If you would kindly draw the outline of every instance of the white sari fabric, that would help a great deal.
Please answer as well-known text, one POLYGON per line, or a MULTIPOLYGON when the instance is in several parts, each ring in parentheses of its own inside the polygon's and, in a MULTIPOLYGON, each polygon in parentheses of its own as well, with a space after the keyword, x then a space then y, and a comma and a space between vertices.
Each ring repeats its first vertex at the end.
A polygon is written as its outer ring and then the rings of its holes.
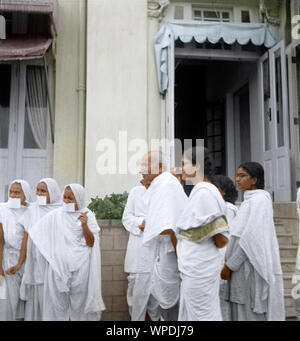
MULTIPOLYGON (((231 235, 235 237, 238 241, 238 245, 244 252, 255 271, 254 278, 260 278, 260 282, 257 279, 255 283, 262 283, 255 290, 255 298, 251 305, 253 313, 259 314, 263 313, 261 308, 262 302, 267 302, 266 317, 268 321, 278 321, 285 320, 284 298, 283 285, 283 278, 280 260, 279 247, 273 217, 273 210, 271 196, 267 191, 261 190, 253 190, 244 192, 244 200, 231 226, 231 235)), ((226 259, 231 258, 230 254, 226 255, 226 259)), ((249 274, 245 273, 246 281, 249 274)), ((246 272, 248 267, 244 267, 246 272)), ((229 245, 228 250, 232 249, 229 245)), ((228 281, 229 286, 230 288, 230 281, 228 281)), ((234 253, 233 249, 230 253, 234 253)))
MULTIPOLYGON (((220 274, 222 263, 222 255, 215 245, 212 237, 198 243, 183 239, 179 239, 177 244, 178 262, 182 280, 180 294, 179 321, 222 321, 219 296, 220 282, 220 274)), ((194 187, 190 195, 188 203, 178 223, 178 228, 184 230, 205 225, 221 217, 226 217, 227 208, 225 202, 216 187, 210 183, 202 182, 194 187)))
MULTIPOLYGON (((143 236, 143 245, 148 251, 148 264, 138 265, 139 269, 147 267, 143 272, 137 275, 133 292, 133 297, 132 320, 137 321, 145 321, 145 314, 148 304, 148 311, 153 319, 157 319, 157 310, 172 310, 179 301, 180 285, 180 279, 176 254, 169 235, 159 235, 165 230, 171 229, 176 232, 176 223, 186 204, 187 198, 182 187, 177 178, 170 173, 166 172, 155 178, 144 196, 144 201, 147 208, 146 220, 146 224, 143 236), (149 308, 149 304, 153 309, 149 308)), ((172 316, 166 312, 166 316, 172 316)), ((142 259, 141 262, 145 263, 142 259)))
MULTIPOLYGON (((35 246, 30 237, 29 236, 27 244, 27 250, 25 267, 20 290, 20 298, 25 301, 25 321, 42 321, 43 301, 43 297, 44 271, 46 267, 46 260, 41 254, 35 246)), ((38 183, 45 183, 47 186, 50 198, 50 203, 44 206, 39 206, 37 202, 33 203, 22 217, 19 222, 27 232, 44 216, 62 205, 61 196, 61 192, 55 180, 50 178, 43 179, 38 183)))
POLYGON ((42 315, 44 320, 51 321, 67 321, 100 320, 101 316, 101 312, 105 309, 102 298, 101 283, 101 264, 99 240, 99 227, 93 213, 85 207, 84 188, 80 185, 76 184, 72 184, 68 186, 71 187, 77 202, 79 210, 75 212, 67 212, 60 208, 51 212, 44 217, 28 231, 30 237, 38 250, 46 260, 46 266, 44 270, 43 309, 42 315), (93 248, 87 246, 83 233, 81 223, 78 218, 81 212, 86 212, 88 217, 88 225, 95 239, 93 248))
POLYGON ((124 267, 124 271, 127 273, 138 273, 138 258, 143 257, 142 242, 142 238, 143 232, 139 228, 145 219, 146 213, 146 207, 144 203, 143 198, 146 192, 146 188, 143 186, 136 186, 130 191, 126 206, 123 214, 122 221, 125 228, 129 233, 129 238, 126 253, 124 267))
MULTIPOLYGON (((222 298, 225 296, 224 291, 226 291, 227 281, 221 279, 220 282, 220 300, 222 316, 223 320, 226 321, 230 320, 230 303, 222 298)), ((238 208, 234 205, 232 203, 226 202, 227 210, 226 216, 229 227, 229 232, 228 237, 230 240, 230 227, 232 223, 238 212, 238 208)), ((219 250, 222 256, 222 261, 224 265, 225 263, 225 257, 227 246, 219 250)))
POLYGON ((126 206, 123 214, 122 221, 124 227, 129 232, 129 236, 124 265, 124 271, 129 274, 128 277, 127 300, 130 316, 132 309, 132 297, 135 284, 136 274, 139 273, 142 266, 138 266, 138 262, 148 264, 149 260, 147 253, 147 248, 142 245, 142 235, 143 233, 139 228, 145 219, 146 213, 146 208, 144 204, 143 197, 146 191, 144 186, 139 185, 135 187, 130 191, 126 206))
MULTIPOLYGON (((2 265, 4 272, 13 266, 17 265, 19 258, 24 234, 24 230, 18 222, 28 209, 28 207, 21 206, 21 208, 15 209, 9 208, 6 203, 5 203, 0 206, 0 223, 2 224, 4 235, 4 243, 2 259, 2 265)), ((0 321, 9 321, 20 320, 24 318, 24 303, 20 298, 20 286, 24 270, 24 266, 14 275, 9 275, 5 274, 5 278, 7 290, 7 299, 3 300, 0 300, 0 321)), ((16 183, 20 184, 24 193, 26 202, 29 203, 31 202, 30 186, 25 180, 15 180, 10 184, 16 183)))

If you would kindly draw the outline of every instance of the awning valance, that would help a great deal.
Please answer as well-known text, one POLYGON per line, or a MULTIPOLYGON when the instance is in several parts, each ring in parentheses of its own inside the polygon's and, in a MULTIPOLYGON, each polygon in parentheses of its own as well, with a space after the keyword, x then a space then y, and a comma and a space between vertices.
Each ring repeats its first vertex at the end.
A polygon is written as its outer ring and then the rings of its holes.
POLYGON ((57 34, 58 24, 58 4, 57 0, 0 0, 0 12, 19 12, 34 13, 47 14, 50 16, 53 29, 55 34, 57 34))
POLYGON ((9 39, 0 41, 0 60, 5 61, 20 60, 37 59, 43 57, 46 53, 52 42, 52 39, 44 38, 11 38, 9 39))
POLYGON ((245 45, 251 42, 257 46, 265 45, 268 49, 277 43, 277 40, 266 24, 242 23, 213 23, 193 21, 185 21, 183 22, 171 21, 162 26, 155 39, 155 49, 159 87, 160 93, 165 94, 168 88, 168 84, 169 80, 168 75, 168 48, 171 44, 172 41, 179 39, 184 43, 192 42, 193 38, 196 42, 201 43, 208 41, 213 44, 219 42, 222 38, 226 44, 231 44, 238 43, 241 45, 245 45))

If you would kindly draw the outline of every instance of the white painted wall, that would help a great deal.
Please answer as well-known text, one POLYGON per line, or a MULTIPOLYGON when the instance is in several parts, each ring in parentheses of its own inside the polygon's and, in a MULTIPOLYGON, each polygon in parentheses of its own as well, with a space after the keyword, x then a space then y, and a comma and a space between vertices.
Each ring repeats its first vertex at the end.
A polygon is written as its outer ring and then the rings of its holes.
POLYGON ((85 29, 84 31, 85 22, 84 7, 87 0, 59 0, 60 12, 60 27, 56 44, 56 70, 55 93, 55 133, 54 156, 54 177, 62 188, 65 184, 77 182, 83 183, 84 158, 84 137, 85 111, 85 104, 81 99, 84 95, 85 77, 83 76, 86 66, 86 62, 82 54, 85 54, 85 29))
POLYGON ((118 145, 119 131, 126 131, 128 135, 128 140, 139 138, 147 139, 147 86, 148 82, 147 65, 148 56, 147 45, 147 0, 132 0, 128 1, 120 0, 88 0, 88 7, 87 47, 88 51, 87 60, 87 97, 86 132, 85 184, 89 197, 101 196, 112 193, 119 193, 130 190, 137 182, 138 177, 133 175, 101 175, 97 173, 96 164, 101 152, 96 152, 96 147, 99 140, 107 138, 113 139, 118 145))

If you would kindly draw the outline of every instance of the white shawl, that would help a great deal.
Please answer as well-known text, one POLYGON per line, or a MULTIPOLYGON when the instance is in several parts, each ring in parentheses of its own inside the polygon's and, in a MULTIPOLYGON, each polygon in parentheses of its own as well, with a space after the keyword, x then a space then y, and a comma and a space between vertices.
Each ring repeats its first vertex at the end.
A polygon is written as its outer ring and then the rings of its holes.
POLYGON ((19 179, 15 179, 17 180, 12 181, 9 187, 8 195, 9 197, 9 192, 12 185, 16 183, 16 184, 20 184, 22 188, 25 198, 25 202, 29 204, 33 202, 33 198, 31 192, 30 186, 28 182, 24 180, 19 179))
POLYGON ((246 254, 250 262, 258 273, 264 280, 266 284, 263 294, 262 300, 268 299, 268 320, 283 320, 285 317, 283 296, 282 271, 280 260, 279 247, 273 217, 273 210, 271 197, 269 193, 263 190, 254 190, 250 191, 246 191, 244 195, 244 201, 241 206, 236 217, 231 224, 231 235, 235 236, 240 238, 239 243, 240 246, 246 254))
POLYGON ((89 273, 85 274, 88 278, 87 298, 85 304, 85 313, 90 314, 100 312, 105 309, 102 298, 101 283, 101 257, 99 243, 99 233, 100 229, 97 223, 95 216, 90 210, 85 207, 84 194, 84 190, 82 186, 77 184, 73 184, 68 186, 70 186, 75 196, 79 210, 75 212, 65 212, 62 208, 52 211, 43 218, 29 230, 29 235, 41 254, 42 254, 58 277, 56 283, 61 292, 69 292, 68 282, 73 272, 79 270, 84 263, 89 262, 89 273), (81 212, 86 212, 88 217, 88 225, 95 239, 93 248, 88 247, 84 238, 81 225, 79 218, 81 212))
MULTIPOLYGON (((5 203, 0 206, 0 223, 2 223, 5 241, 8 246, 13 248, 17 250, 21 250, 22 241, 24 233, 24 230, 22 226, 18 224, 18 221, 27 210, 29 206, 22 206, 18 209, 12 209, 7 206, 7 203, 5 203)), ((10 183, 8 194, 13 183, 17 183, 21 185, 23 192, 25 196, 25 201, 28 205, 32 200, 29 184, 23 180, 15 180, 10 183)))
POLYGON ((179 182, 177 178, 168 172, 165 172, 155 178, 144 196, 145 204, 147 208, 146 224, 143 236, 143 244, 145 244, 165 230, 171 229, 177 232, 176 227, 178 219, 188 200, 182 186, 179 182))
MULTIPOLYGON (((61 197, 61 193, 59 187, 54 179, 47 178, 39 181, 39 183, 45 183, 47 187, 49 193, 50 199, 50 203, 44 206, 39 206, 37 202, 31 204, 29 208, 21 218, 18 223, 22 225, 26 232, 40 220, 44 216, 50 212, 62 206, 61 197)), ((45 260, 40 253, 34 246, 30 237, 27 244, 27 250, 25 268, 20 291, 21 297, 23 300, 27 300, 28 293, 26 289, 31 285, 38 285, 44 283, 44 271, 45 267, 44 264, 45 260)))
POLYGON ((182 230, 187 230, 193 228, 198 228, 199 226, 203 226, 212 222, 218 218, 222 217, 226 217, 227 207, 225 202, 216 186, 210 183, 206 182, 199 182, 193 189, 189 197, 188 202, 176 226, 182 230))

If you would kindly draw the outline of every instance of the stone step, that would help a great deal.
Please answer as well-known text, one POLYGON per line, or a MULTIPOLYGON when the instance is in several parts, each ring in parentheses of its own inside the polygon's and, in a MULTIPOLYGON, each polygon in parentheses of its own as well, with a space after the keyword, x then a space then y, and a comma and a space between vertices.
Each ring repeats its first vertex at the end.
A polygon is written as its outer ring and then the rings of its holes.
POLYGON ((295 263, 296 261, 298 248, 297 246, 285 245, 281 245, 280 248, 280 254, 281 258, 289 258, 294 259, 295 263))
POLYGON ((285 309, 286 314, 286 318, 295 318, 296 316, 296 311, 294 307, 289 307, 285 309))
POLYGON ((292 234, 284 233, 277 233, 277 237, 279 245, 279 246, 284 245, 291 245, 292 247, 293 243, 293 236, 292 234))
POLYGON ((291 290, 293 288, 294 284, 292 282, 292 277, 293 277, 292 275, 288 275, 284 274, 283 276, 284 288, 286 290, 291 290))
POLYGON ((295 310, 295 301, 292 297, 291 295, 285 295, 284 298, 285 303, 285 307, 286 309, 289 308, 294 308, 295 310))
POLYGON ((291 221, 284 224, 283 222, 275 224, 276 232, 278 234, 291 234, 293 237, 293 241, 298 243, 299 234, 298 233, 298 228, 295 227, 298 225, 298 221, 295 221, 293 224, 291 221))
POLYGON ((289 273, 293 273, 295 271, 296 265, 296 260, 293 258, 281 258, 281 263, 283 274, 289 273))

